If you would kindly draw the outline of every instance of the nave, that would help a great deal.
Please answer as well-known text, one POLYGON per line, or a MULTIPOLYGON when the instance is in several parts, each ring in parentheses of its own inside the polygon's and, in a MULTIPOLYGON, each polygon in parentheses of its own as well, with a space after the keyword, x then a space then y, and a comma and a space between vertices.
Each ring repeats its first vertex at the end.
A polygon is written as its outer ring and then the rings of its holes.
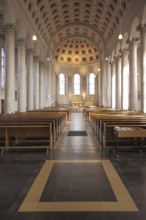
POLYGON ((85 119, 82 113, 71 113, 70 120, 62 133, 53 150, 47 154, 43 151, 33 152, 10 152, 0 156, 0 180, 1 184, 0 191, 0 220, 11 220, 25 219, 30 220, 57 220, 70 220, 74 219, 81 220, 93 220, 95 219, 108 220, 112 219, 127 220, 131 219, 136 220, 144 220, 146 215, 146 154, 137 152, 121 152, 114 154, 111 152, 108 154, 102 151, 101 147, 98 143, 91 129, 85 119))

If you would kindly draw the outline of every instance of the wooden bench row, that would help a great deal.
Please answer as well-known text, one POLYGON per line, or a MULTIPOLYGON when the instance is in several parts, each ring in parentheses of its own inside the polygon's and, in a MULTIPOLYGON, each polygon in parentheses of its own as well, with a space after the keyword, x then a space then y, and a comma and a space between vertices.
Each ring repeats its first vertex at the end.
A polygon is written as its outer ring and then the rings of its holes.
POLYGON ((120 138, 125 139, 130 138, 134 139, 134 145, 136 145, 137 149, 138 147, 140 152, 141 152, 144 144, 144 138, 146 138, 146 129, 144 129, 140 127, 122 127, 116 126, 115 125, 113 134, 114 136, 115 141, 116 139, 116 144, 114 148, 114 152, 116 152, 118 148, 119 140, 120 138))
MULTIPOLYGON (((88 121, 90 118, 90 113, 101 114, 121 114, 119 113, 125 114, 129 114, 129 110, 128 112, 120 109, 107 108, 99 107, 91 107, 87 108, 83 108, 83 114, 88 121)), ((136 112, 130 111, 131 113, 135 113, 136 112)))
POLYGON ((119 114, 115 113, 117 114, 110 113, 108 114, 90 113, 89 122, 97 138, 101 144, 102 148, 108 151, 109 149, 109 143, 113 148, 114 144, 114 134, 113 136, 114 128, 115 126, 126 127, 135 127, 146 128, 146 118, 144 114, 132 113, 131 115, 130 111, 128 116, 128 111, 126 115, 121 113, 119 114))
POLYGON ((28 112, 65 112, 66 114, 66 120, 69 121, 70 119, 70 108, 56 107, 44 107, 46 108, 36 110, 32 110, 28 112))
POLYGON ((52 129, 52 124, 50 123, 47 124, 49 125, 33 125, 29 124, 29 126, 26 124, 18 124, 20 125, 11 124, 0 126, 0 136, 1 140, 4 144, 4 146, 1 146, 1 152, 2 154, 5 150, 6 151, 17 149, 46 149, 47 151, 48 152, 51 148, 53 146, 52 129), (22 145, 22 143, 27 142, 29 141, 32 145, 32 142, 35 143, 39 141, 41 141, 41 143, 45 141, 48 144, 44 146, 28 146, 28 144, 25 146, 22 145), (43 141, 42 139, 43 137, 43 141), (21 147, 20 145, 21 143, 21 147))
POLYGON ((61 132, 66 124, 66 118, 67 120, 66 114, 68 113, 64 112, 55 111, 53 112, 46 112, 48 111, 41 112, 38 111, 34 112, 20 113, 18 112, 14 114, 4 115, 0 115, 0 138, 1 144, 0 148, 2 153, 5 151, 7 151, 15 149, 45 149, 48 151, 47 152, 54 147, 55 143, 58 139, 61 132), (24 145, 25 142, 25 147, 24 145), (30 147, 29 145, 30 142, 30 147))

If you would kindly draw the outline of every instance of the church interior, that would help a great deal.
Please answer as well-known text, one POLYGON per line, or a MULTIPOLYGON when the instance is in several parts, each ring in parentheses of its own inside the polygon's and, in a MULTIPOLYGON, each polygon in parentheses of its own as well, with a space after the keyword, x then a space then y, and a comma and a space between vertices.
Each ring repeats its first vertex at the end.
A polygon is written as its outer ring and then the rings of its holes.
POLYGON ((144 220, 146 216, 146 0, 140 0, 20 0, 0 0, 0 184, 0 220, 93 220, 97 219, 104 220, 144 220))

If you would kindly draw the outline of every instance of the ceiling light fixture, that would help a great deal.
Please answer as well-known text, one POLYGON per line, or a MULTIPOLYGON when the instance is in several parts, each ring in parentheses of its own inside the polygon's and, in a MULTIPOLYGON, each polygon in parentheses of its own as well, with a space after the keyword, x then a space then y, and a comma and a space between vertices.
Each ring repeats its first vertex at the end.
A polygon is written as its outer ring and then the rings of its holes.
POLYGON ((108 52, 106 47, 105 57, 105 61, 108 61, 108 52))
POLYGON ((105 60, 108 61, 108 57, 106 55, 105 60))
POLYGON ((121 0, 120 1, 120 11, 119 9, 120 17, 120 22, 119 20, 120 26, 120 33, 118 37, 119 40, 122 40, 123 39, 123 35, 121 33, 121 18, 122 14, 121 7, 121 0))
POLYGON ((122 34, 119 34, 118 38, 119 40, 123 39, 123 38, 122 34))
POLYGON ((37 40, 37 36, 35 35, 33 35, 32 38, 33 41, 36 41, 37 40))

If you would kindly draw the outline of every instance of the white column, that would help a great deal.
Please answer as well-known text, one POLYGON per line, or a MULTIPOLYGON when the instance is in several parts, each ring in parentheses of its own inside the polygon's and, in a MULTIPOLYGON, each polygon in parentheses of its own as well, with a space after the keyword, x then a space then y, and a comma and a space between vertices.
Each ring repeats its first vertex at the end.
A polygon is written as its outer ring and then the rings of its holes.
POLYGON ((53 97, 53 104, 55 105, 56 104, 57 96, 57 79, 55 71, 55 66, 53 58, 52 60, 52 67, 53 81, 53 94, 54 92, 53 97))
POLYGON ((32 49, 28 49, 27 52, 27 110, 33 110, 34 108, 34 91, 33 93, 34 88, 34 84, 33 69, 33 51, 32 49))
POLYGON ((122 82, 122 95, 121 93, 122 97, 122 109, 127 110, 128 110, 129 106, 129 65, 128 52, 127 48, 126 48, 122 50, 122 80, 121 78, 122 82))
POLYGON ((146 113, 146 24, 142 25, 141 24, 138 28, 138 29, 140 32, 140 67, 141 83, 141 92, 142 90, 141 99, 141 111, 146 113))
POLYGON ((48 91, 49 79, 48 81, 49 75, 48 77, 49 72, 49 68, 48 61, 44 63, 44 72, 43 79, 44 83, 43 81, 44 86, 43 91, 44 89, 44 107, 48 107, 49 105, 49 99, 51 99, 47 96, 51 94, 47 94, 50 93, 48 91))
POLYGON ((6 24, 5 27, 5 40, 6 58, 6 80, 5 97, 5 113, 11 113, 15 112, 15 25, 13 24, 6 24))
POLYGON ((129 110, 136 111, 138 110, 138 99, 137 82, 137 39, 133 38, 133 39, 129 41, 129 62, 130 60, 129 65, 129 75, 130 79, 129 84, 130 82, 129 89, 129 110))
POLYGON ((52 82, 51 84, 52 80, 51 67, 50 61, 48 62, 47 63, 47 76, 46 74, 47 80, 46 88, 47 100, 47 107, 50 107, 52 104, 52 82))
POLYGON ((104 65, 105 65, 104 72, 104 95, 105 93, 104 98, 104 104, 105 102, 104 106, 108 107, 108 60, 109 59, 105 60, 104 65))
POLYGON ((25 40, 23 39, 19 39, 17 40, 18 50, 18 111, 21 112, 26 112, 27 100, 26 91, 27 93, 26 86, 26 57, 25 40))
MULTIPOLYGON (((99 105, 98 100, 99 96, 98 91, 98 74, 97 72, 95 79, 95 105, 99 105)), ((84 94, 86 94, 86 90, 85 89, 84 94)), ((83 95, 83 97, 84 97, 84 96, 83 95)), ((84 101, 84 103, 85 103, 85 102, 84 101)))
POLYGON ((49 80, 51 80, 49 86, 50 84, 51 96, 51 105, 55 105, 56 103, 56 97, 57 99, 56 94, 57 94, 56 87, 56 72, 55 74, 54 62, 52 58, 50 61, 50 67, 49 71, 50 69, 49 74, 50 75, 49 80))
POLYGON ((70 75, 68 75, 68 81, 67 79, 68 85, 67 89, 68 87, 68 92, 69 96, 68 99, 69 101, 68 102, 71 107, 72 103, 72 79, 70 75))
POLYGON ((40 95, 39 93, 40 97, 40 108, 41 110, 44 106, 44 66, 43 62, 40 62, 39 68, 40 66, 39 77, 39 81, 40 95))
POLYGON ((121 58, 119 54, 116 59, 116 107, 117 109, 121 109, 121 58))
POLYGON ((116 82, 115 84, 116 77, 115 70, 115 61, 113 61, 111 65, 111 69, 112 81, 112 108, 115 108, 116 104, 115 102, 116 96, 116 84, 115 86, 116 82))
POLYGON ((96 78, 96 86, 97 84, 96 91, 97 101, 97 105, 100 106, 100 67, 98 70, 98 74, 96 78))
MULTIPOLYGON (((82 94, 81 98, 83 107, 85 104, 85 95, 87 86, 87 82, 86 77, 88 76, 83 76, 82 79, 82 89, 81 96, 82 94)), ((94 100, 93 102, 95 102, 95 97, 94 100)))
POLYGON ((112 63, 108 62, 108 66, 107 69, 108 67, 107 74, 107 106, 110 107, 112 106, 112 95, 111 90, 112 86, 111 71, 111 64, 112 63))
POLYGON ((105 102, 107 101, 106 98, 107 98, 106 95, 106 63, 104 59, 103 58, 101 65, 101 70, 100 74, 101 72, 100 76, 101 90, 101 104, 102 106, 106 106, 107 103, 105 102))
POLYGON ((35 78, 34 83, 35 87, 34 92, 34 105, 35 109, 39 109, 39 58, 40 57, 36 56, 34 58, 34 80, 35 78))

